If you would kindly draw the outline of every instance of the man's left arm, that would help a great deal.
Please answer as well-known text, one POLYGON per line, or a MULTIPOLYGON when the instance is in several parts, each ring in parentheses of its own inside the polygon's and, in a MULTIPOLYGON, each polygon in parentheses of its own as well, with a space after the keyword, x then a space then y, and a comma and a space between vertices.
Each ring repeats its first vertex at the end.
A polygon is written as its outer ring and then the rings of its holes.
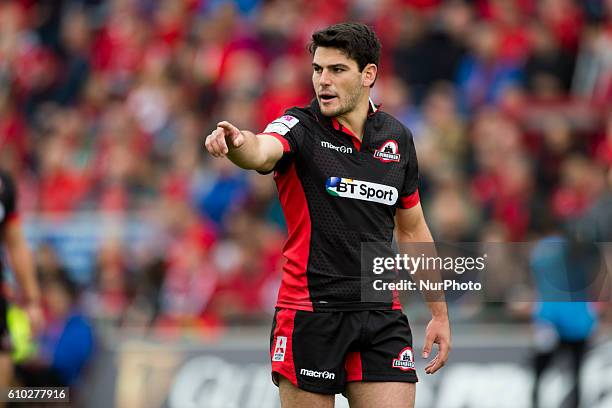
POLYGON ((18 216, 8 220, 4 229, 3 239, 14 275, 22 291, 25 298, 25 309, 29 316, 32 328, 35 334, 40 331, 43 324, 43 320, 40 291, 36 277, 34 262, 29 246, 23 233, 21 223, 18 216))
MULTIPOLYGON (((434 343, 438 344, 439 351, 435 358, 429 362, 425 369, 426 374, 433 374, 445 365, 451 346, 451 333, 447 306, 443 294, 439 294, 433 299, 426 299, 427 303, 432 315, 432 319, 427 326, 425 336, 425 342, 422 355, 424 359, 429 357, 434 343)), ((409 208, 398 208, 396 212, 396 240, 401 251, 402 244, 413 243, 432 243, 432 251, 436 252, 433 247, 433 239, 424 217, 421 205, 418 203, 409 208)), ((435 276, 423 276, 423 274, 438 273, 430 271, 418 271, 415 273, 417 280, 430 279, 440 279, 439 275, 435 276)))

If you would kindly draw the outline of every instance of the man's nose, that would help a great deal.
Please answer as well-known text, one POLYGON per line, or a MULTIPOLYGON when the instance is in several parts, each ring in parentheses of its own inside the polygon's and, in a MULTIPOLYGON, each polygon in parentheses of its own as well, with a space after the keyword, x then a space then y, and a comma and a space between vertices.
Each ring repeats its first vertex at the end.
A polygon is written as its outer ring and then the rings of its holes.
POLYGON ((323 70, 321 74, 320 79, 319 81, 321 85, 330 85, 331 83, 331 76, 328 70, 323 70))

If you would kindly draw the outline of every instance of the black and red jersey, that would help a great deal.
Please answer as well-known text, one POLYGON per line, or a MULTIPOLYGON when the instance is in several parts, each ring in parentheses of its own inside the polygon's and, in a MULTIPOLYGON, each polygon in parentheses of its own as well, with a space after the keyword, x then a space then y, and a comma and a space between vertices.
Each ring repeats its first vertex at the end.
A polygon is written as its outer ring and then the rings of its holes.
MULTIPOLYGON (((5 228, 8 221, 17 216, 16 203, 16 189, 11 177, 7 173, 0 171, 0 245, 2 242, 5 228)), ((2 261, 0 258, 0 281, 2 281, 2 261)), ((0 288, 0 297, 2 292, 0 288)))
POLYGON ((6 223, 12 218, 16 216, 16 193, 15 186, 11 177, 7 173, 0 171, 0 238, 4 230, 6 223))
POLYGON ((308 108, 290 108, 283 116, 269 124, 263 133, 276 137, 283 144, 284 154, 275 166, 274 175, 288 228, 288 237, 282 252, 286 258, 277 307, 314 311, 382 310, 399 308, 399 303, 389 295, 388 302, 361 302, 361 244, 368 242, 392 242, 395 223, 394 219, 396 208, 409 208, 419 203, 417 158, 411 132, 392 116, 379 110, 371 103, 362 141, 335 120, 322 115, 315 99, 308 108))

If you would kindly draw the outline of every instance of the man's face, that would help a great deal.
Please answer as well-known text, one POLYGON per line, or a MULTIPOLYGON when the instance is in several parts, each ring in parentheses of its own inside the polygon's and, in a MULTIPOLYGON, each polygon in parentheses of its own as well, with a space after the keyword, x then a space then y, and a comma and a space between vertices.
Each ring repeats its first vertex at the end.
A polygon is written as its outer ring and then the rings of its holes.
POLYGON ((313 73, 312 80, 317 99, 319 103, 321 111, 324 116, 333 117, 339 116, 354 110, 365 91, 362 74, 359 70, 357 62, 351 59, 338 49, 325 47, 318 47, 315 52, 313 58, 313 73))

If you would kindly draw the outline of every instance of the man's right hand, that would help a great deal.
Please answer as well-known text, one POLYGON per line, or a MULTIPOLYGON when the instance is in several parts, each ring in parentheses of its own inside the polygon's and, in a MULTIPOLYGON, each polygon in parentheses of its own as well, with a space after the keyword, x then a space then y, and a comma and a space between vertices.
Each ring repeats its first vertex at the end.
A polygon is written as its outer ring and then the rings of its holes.
POLYGON ((226 121, 222 121, 217 124, 217 128, 210 134, 206 137, 205 146, 209 153, 213 156, 219 158, 226 156, 230 149, 239 148, 244 144, 245 138, 242 132, 232 124, 226 121))
POLYGON ((213 157, 220 158, 226 157, 240 168, 251 170, 257 170, 261 172, 268 172, 273 169, 276 163, 283 155, 283 144, 275 137, 265 134, 261 135, 257 135, 247 130, 240 130, 226 120, 218 123, 217 127, 211 134, 206 137, 205 146, 208 151, 213 157))

